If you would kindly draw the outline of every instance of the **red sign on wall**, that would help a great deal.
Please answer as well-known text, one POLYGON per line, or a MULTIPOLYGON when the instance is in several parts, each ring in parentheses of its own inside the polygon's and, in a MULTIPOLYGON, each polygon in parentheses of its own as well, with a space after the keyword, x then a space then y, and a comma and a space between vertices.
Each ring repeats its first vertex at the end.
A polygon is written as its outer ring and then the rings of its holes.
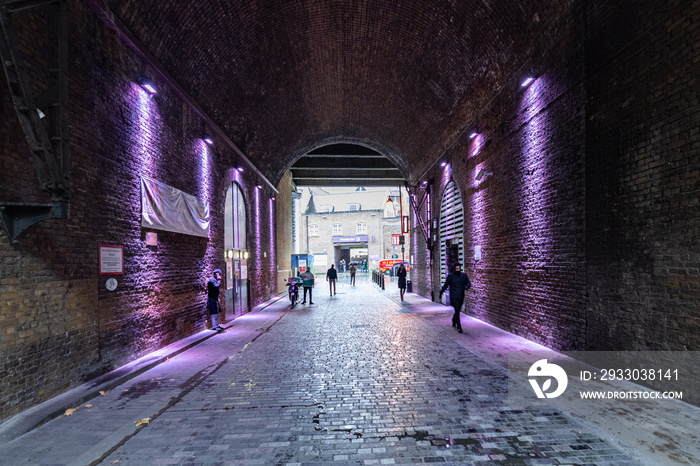
POLYGON ((401 244, 400 241, 401 235, 393 234, 392 235, 391 242, 392 246, 397 246, 401 244))

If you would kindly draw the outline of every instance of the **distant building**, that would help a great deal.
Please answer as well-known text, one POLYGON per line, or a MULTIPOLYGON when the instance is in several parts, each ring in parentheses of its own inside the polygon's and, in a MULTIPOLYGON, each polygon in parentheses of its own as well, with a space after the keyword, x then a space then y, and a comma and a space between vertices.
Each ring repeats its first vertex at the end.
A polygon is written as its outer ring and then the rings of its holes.
MULTIPOLYGON (((299 216, 300 223, 295 229, 298 239, 294 252, 314 254, 315 272, 325 271, 332 264, 338 265, 342 258, 347 264, 353 261, 369 261, 369 268, 376 268, 382 259, 401 258, 401 246, 398 239, 401 234, 401 223, 398 188, 302 188, 299 198, 303 206, 299 216)), ((404 235, 406 242, 404 247, 406 258, 409 253, 408 235, 404 235)), ((408 216, 408 204, 404 202, 403 214, 408 216)))

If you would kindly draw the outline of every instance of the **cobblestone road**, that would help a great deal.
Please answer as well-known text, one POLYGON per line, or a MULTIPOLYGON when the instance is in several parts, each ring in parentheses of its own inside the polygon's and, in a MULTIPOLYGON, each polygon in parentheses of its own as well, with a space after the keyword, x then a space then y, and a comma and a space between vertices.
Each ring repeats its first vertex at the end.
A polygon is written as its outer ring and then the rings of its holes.
POLYGON ((358 287, 342 286, 332 298, 320 284, 315 290, 315 304, 289 310, 285 300, 233 322, 233 327, 102 396, 0 448, 1 464, 238 465, 392 464, 423 463, 464 464, 641 464, 603 439, 568 414, 552 410, 515 410, 506 406, 507 370, 469 350, 457 339, 470 337, 451 331, 448 308, 443 307, 429 315, 413 313, 410 307, 390 300, 371 283, 358 281, 358 287), (133 422, 150 417, 148 424, 138 426, 133 422))

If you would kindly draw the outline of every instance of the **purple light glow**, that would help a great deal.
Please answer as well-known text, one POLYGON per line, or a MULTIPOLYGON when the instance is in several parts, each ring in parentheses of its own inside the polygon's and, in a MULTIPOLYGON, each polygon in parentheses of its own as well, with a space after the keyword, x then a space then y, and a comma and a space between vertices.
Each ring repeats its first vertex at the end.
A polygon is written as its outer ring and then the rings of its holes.
POLYGON ((451 165, 446 163, 443 171, 441 183, 441 186, 447 186, 452 176, 452 167, 451 165))
MULTIPOLYGON (((129 123, 122 128, 125 133, 125 160, 133 161, 133 170, 122 174, 123 185, 129 189, 127 208, 132 210, 130 214, 126 214, 127 218, 141 219, 141 196, 139 179, 141 175, 159 180, 163 176, 161 139, 165 133, 157 104, 146 89, 133 82, 124 98, 126 105, 122 108, 129 113, 123 120, 129 123)), ((164 334, 156 331, 157 323, 162 321, 172 310, 170 303, 153 297, 163 295, 167 286, 162 282, 162 270, 168 267, 167 261, 170 254, 169 245, 162 243, 156 248, 146 248, 142 238, 143 230, 139 228, 132 228, 124 239, 124 245, 129 247, 138 258, 134 263, 134 268, 130 279, 135 287, 149 289, 150 293, 138 293, 138 297, 129 304, 134 310, 136 320, 143 323, 144 332, 138 340, 138 346, 145 349, 161 345, 164 334)))
POLYGON ((272 278, 271 282, 274 287, 270 292, 276 292, 277 277, 276 264, 276 249, 275 226, 275 207, 274 198, 271 198, 269 202, 268 208, 269 212, 269 232, 270 254, 270 265, 269 269, 271 272, 272 278))
POLYGON ((261 224, 262 220, 261 209, 261 189, 255 189, 254 193, 255 201, 254 199, 255 206, 254 213, 254 245, 255 249, 250 253, 254 263, 254 270, 259 271, 263 270, 262 263, 263 254, 261 240, 261 224))
POLYGON ((474 133, 471 144, 469 157, 473 157, 479 154, 483 147, 485 140, 484 135, 479 133, 474 133))
MULTIPOLYGON (((545 109, 548 103, 543 93, 545 88, 541 78, 536 80, 523 94, 520 106, 520 114, 524 116, 520 134, 522 155, 517 168, 522 185, 522 192, 517 207, 521 225, 518 236, 520 253, 522 257, 521 266, 524 270, 543 270, 555 260, 558 248, 565 239, 561 239, 556 233, 551 211, 548 207, 556 204, 557 190, 551 187, 556 184, 559 172, 551 168, 553 155, 549 152, 556 144, 551 140, 558 137, 555 122, 549 120, 550 114, 545 109)), ((527 282, 527 298, 520 304, 533 316, 538 315, 540 309, 547 309, 546 303, 560 292, 556 285, 556 281, 549 280, 545 281, 532 280, 527 282)), ((560 326, 555 315, 548 316, 549 326, 540 326, 532 320, 530 328, 537 329, 536 333, 541 334, 540 338, 556 339, 557 330, 560 326)), ((562 322, 561 327, 568 325, 562 322)))
MULTIPOLYGON (((472 261, 474 256, 474 252, 475 246, 479 246, 488 251, 489 246, 488 242, 489 238, 488 231, 488 214, 486 190, 477 188, 469 199, 470 207, 465 206, 465 211, 471 210, 471 215, 465 224, 465 231, 467 240, 465 244, 465 260, 472 261)), ((488 263, 488 254, 473 266, 471 279, 474 290, 479 290, 471 300, 470 305, 474 315, 478 316, 482 316, 486 315, 486 303, 483 298, 488 295, 487 291, 481 283, 481 274, 488 263)), ((476 169, 480 168, 478 165, 476 169)))
POLYGON ((551 258, 553 238, 551 219, 548 215, 548 210, 540 207, 544 205, 550 205, 554 203, 553 194, 546 189, 547 180, 551 177, 549 170, 549 156, 547 152, 548 140, 543 137, 547 132, 546 114, 540 113, 530 120, 522 129, 522 149, 524 157, 523 163, 520 169, 523 182, 528 196, 522 196, 520 208, 522 217, 524 221, 524 231, 520 236, 522 249, 529 267, 538 268, 545 267, 551 258))
MULTIPOLYGON (((157 114, 157 105, 150 99, 150 95, 141 86, 134 84, 131 88, 133 94, 129 99, 133 117, 129 121, 136 122, 126 130, 130 133, 130 159, 140 162, 139 174, 153 178, 158 178, 159 167, 156 166, 156 162, 161 159, 160 154, 160 147, 158 143, 158 135, 162 133, 162 123, 157 114)), ((140 193, 133 198, 140 200, 140 193)), ((140 207, 140 202, 136 202, 136 204, 140 207)))
POLYGON ((146 90, 150 97, 154 96, 153 95, 157 94, 157 91, 155 87, 149 82, 141 82, 141 87, 146 90))
POLYGON ((441 167, 445 167, 447 164, 448 163, 443 161, 440 165, 441 167))
MULTIPOLYGON (((531 120, 534 116, 542 112, 545 102, 543 98, 542 99, 543 86, 541 79, 537 79, 523 94, 521 104, 520 106, 523 111, 524 118, 524 122, 531 120)), ((524 128, 525 133, 529 132, 528 128, 524 128)))
POLYGON ((242 173, 244 170, 242 167, 237 167, 236 169, 237 171, 242 173))
POLYGON ((527 86, 534 81, 534 78, 530 77, 528 77, 522 82, 521 87, 525 87, 527 86))
POLYGON ((478 137, 478 133, 476 132, 474 132, 470 134, 469 139, 474 139, 477 135, 478 137))
POLYGON ((213 144, 213 140, 211 138, 207 137, 205 138, 204 139, 204 143, 205 141, 208 145, 212 145, 213 144))
POLYGON ((236 182, 241 186, 243 186, 242 177, 240 172, 236 169, 230 169, 229 172, 229 177, 231 181, 235 181, 236 182))
MULTIPOLYGON (((210 154, 210 150, 205 141, 199 140, 196 142, 195 153, 199 153, 200 170, 198 182, 199 190, 197 197, 210 202, 210 180, 211 176, 209 158, 210 154)), ((213 210, 210 205, 210 211, 214 211, 213 210)))

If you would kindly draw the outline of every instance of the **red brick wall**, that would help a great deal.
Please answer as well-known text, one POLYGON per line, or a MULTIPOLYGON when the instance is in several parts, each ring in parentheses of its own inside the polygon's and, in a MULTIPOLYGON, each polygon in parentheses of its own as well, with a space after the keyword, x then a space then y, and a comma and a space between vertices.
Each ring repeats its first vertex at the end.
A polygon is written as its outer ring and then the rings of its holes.
MULTIPOLYGON (((81 2, 69 3, 70 83, 70 146, 72 161, 70 212, 69 219, 44 221, 24 232, 15 246, 10 244, 3 231, 0 235, 0 346, 3 352, 0 361, 0 420, 91 378, 205 328, 205 283, 213 268, 224 269, 223 222, 226 189, 234 178, 241 184, 247 202, 252 304, 258 304, 274 293, 274 218, 270 209, 271 189, 247 169, 242 176, 230 168, 238 165, 235 152, 217 140, 212 148, 202 142, 204 123, 166 84, 81 2), (140 178, 143 174, 210 202, 211 220, 209 239, 157 230, 158 246, 145 246, 145 229, 140 226, 140 178), (124 273, 115 292, 105 290, 106 276, 98 276, 98 248, 100 244, 124 246, 124 273), (160 92, 151 100, 135 82, 142 76, 153 78, 160 92)), ((48 202, 48 196, 40 191, 25 141, 3 79, 0 85, 2 128, 0 133, 2 173, 0 197, 3 201, 48 202)), ((26 56, 36 55, 27 49, 42 35, 41 21, 30 13, 14 15, 26 56)), ((29 66, 34 80, 40 76, 41 62, 29 66)))
MULTIPOLYGON (((447 162, 443 169, 439 163, 423 178, 431 181, 433 219, 439 219, 441 198, 448 183, 453 179, 459 188, 465 213, 464 262, 463 269, 471 278, 473 289, 467 296, 465 309, 468 314, 539 343, 558 349, 583 349, 585 324, 584 175, 585 95, 583 91, 583 57, 574 16, 565 16, 537 41, 536 55, 500 89, 472 123, 466 126, 438 162, 447 162), (528 87, 522 88, 520 84, 528 75, 537 78, 528 87), (491 173, 479 182, 475 180, 476 169, 491 173), (482 260, 474 261, 475 246, 482 246, 482 260), (480 135, 473 139, 469 137, 474 131, 480 135)), ((431 290, 436 298, 445 277, 440 277, 440 239, 438 235, 431 268, 432 289, 417 288, 428 297, 431 290)), ((418 262, 428 255, 419 247, 418 262)))

